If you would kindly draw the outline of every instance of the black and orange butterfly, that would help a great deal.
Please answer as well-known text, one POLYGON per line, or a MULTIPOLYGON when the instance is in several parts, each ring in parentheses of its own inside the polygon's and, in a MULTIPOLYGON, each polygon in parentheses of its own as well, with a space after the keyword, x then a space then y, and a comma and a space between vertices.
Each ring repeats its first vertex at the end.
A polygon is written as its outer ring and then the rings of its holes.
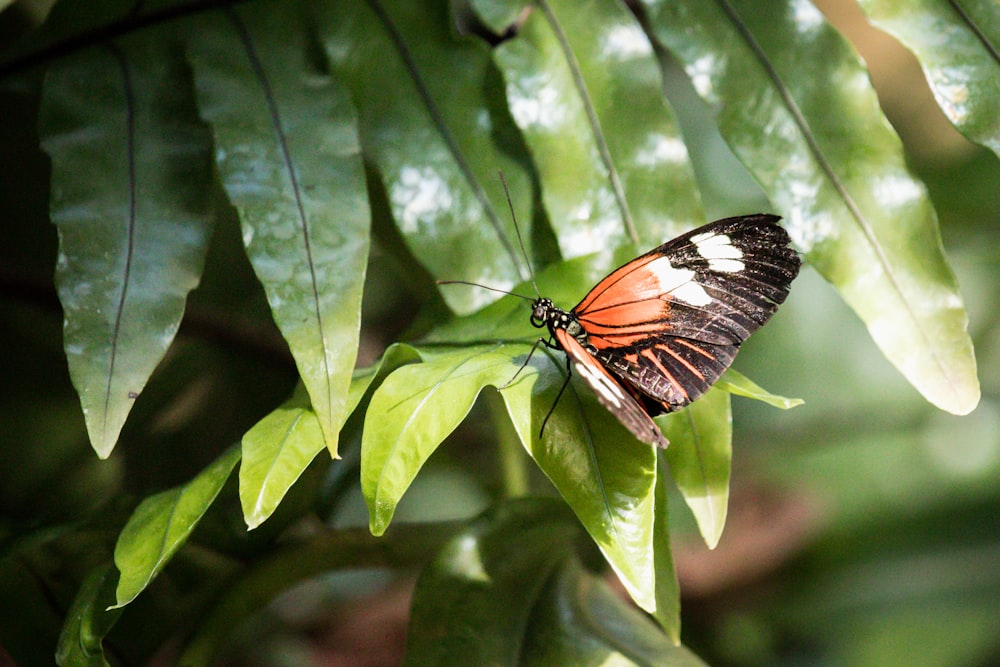
POLYGON ((572 310, 564 311, 540 295, 533 303, 531 322, 536 328, 547 327, 551 338, 542 343, 563 350, 599 399, 639 440, 665 448, 669 444, 651 417, 680 409, 704 394, 731 364, 741 343, 769 319, 786 297, 801 265, 798 255, 789 245, 789 237, 774 215, 759 214, 721 219, 686 233, 634 259, 602 279, 572 310))
POLYGON ((550 337, 537 342, 565 352, 574 367, 605 406, 641 441, 665 448, 669 443, 651 417, 683 408, 706 392, 731 364, 741 343, 769 319, 789 294, 790 284, 799 272, 800 260, 785 230, 777 224, 779 216, 758 214, 721 219, 683 234, 621 266, 603 279, 569 312, 558 308, 549 298, 517 296, 533 301, 530 322, 537 328, 547 327, 550 337))

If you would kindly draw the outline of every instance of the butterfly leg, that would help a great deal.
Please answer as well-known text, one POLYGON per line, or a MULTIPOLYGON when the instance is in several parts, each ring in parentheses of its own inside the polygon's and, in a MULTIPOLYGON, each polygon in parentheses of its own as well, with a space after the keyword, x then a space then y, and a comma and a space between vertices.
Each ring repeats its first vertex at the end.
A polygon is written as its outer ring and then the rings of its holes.
POLYGON ((512 377, 506 383, 496 388, 499 390, 503 390, 513 384, 513 383, 524 369, 529 363, 533 355, 536 351, 539 345, 543 344, 548 347, 555 349, 560 349, 552 343, 542 338, 538 338, 535 342, 524 361, 512 377))
POLYGON ((548 421, 560 399, 562 394, 570 382, 572 375, 570 360, 567 355, 566 362, 566 378, 548 412, 543 420, 539 434, 539 438, 541 438, 544 432, 545 427, 548 421))

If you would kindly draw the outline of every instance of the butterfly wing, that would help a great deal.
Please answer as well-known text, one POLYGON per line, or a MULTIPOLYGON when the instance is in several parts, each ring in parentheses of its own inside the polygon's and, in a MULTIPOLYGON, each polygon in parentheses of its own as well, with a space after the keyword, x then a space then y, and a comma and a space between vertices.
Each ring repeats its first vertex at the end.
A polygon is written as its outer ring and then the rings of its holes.
POLYGON ((644 346, 637 345, 621 348, 608 348, 597 352, 597 358, 609 371, 639 392, 642 403, 650 413, 654 415, 677 410, 700 397, 715 383, 732 362, 738 349, 737 345, 717 345, 689 339, 669 336, 653 338, 644 346))
POLYGON ((769 319, 786 297, 801 262, 789 243, 789 237, 772 215, 753 215, 719 220, 675 238, 617 269, 597 284, 573 311, 586 332, 598 360, 620 379, 653 401, 641 399, 644 405, 659 412, 676 410, 702 395, 732 363, 739 345, 769 319))
POLYGON ((565 329, 555 329, 553 333, 558 343, 570 358, 576 371, 589 385, 605 408, 612 412, 627 429, 641 441, 663 448, 667 447, 669 443, 650 416, 648 412, 624 386, 616 379, 572 336, 567 333, 565 329))

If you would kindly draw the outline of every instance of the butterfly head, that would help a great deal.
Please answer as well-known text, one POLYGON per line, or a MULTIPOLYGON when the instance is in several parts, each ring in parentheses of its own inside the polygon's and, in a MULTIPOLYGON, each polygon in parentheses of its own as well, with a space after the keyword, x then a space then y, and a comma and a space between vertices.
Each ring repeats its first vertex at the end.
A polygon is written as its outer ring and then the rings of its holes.
POLYGON ((550 318, 555 309, 553 301, 548 298, 540 297, 534 300, 532 307, 532 314, 530 320, 532 325, 537 328, 541 328, 547 325, 550 318))

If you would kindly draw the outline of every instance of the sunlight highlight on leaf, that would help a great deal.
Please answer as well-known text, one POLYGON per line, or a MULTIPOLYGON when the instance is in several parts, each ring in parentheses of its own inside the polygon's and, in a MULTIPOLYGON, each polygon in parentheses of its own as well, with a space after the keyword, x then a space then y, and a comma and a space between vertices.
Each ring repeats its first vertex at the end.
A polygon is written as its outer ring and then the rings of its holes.
MULTIPOLYGON (((317 9, 322 41, 331 69, 350 91, 358 108, 365 153, 382 185, 394 219, 410 252, 437 279, 473 281, 506 290, 527 277, 497 172, 504 173, 526 241, 530 246, 532 218, 528 173, 518 155, 519 141, 505 112, 494 103, 503 94, 484 43, 455 34, 447 0, 413 3, 406 0, 373 0, 369 2, 330 3, 317 9)), ((496 299, 484 290, 442 290, 444 300, 455 312, 466 314, 496 299)))
POLYGON ((497 344, 463 347, 445 351, 420 351, 424 362, 406 365, 392 372, 373 394, 366 416, 362 442, 361 485, 369 511, 370 528, 373 534, 381 535, 388 527, 399 501, 425 462, 441 443, 467 415, 481 390, 488 385, 499 386, 513 376, 517 368, 497 344))
POLYGON ((860 4, 875 25, 896 36, 917 56, 940 108, 959 131, 971 141, 984 145, 1000 157, 1000 116, 997 112, 997 103, 1000 98, 1000 12, 995 2, 988 0, 972 0, 959 3, 934 0, 860 0, 860 4))
POLYGON ((542 198, 564 258, 574 257, 628 243, 643 248, 657 246, 678 231, 701 221, 703 215, 685 145, 673 115, 663 98, 661 74, 649 40, 632 14, 622 4, 608 0, 588 3, 586 12, 573 1, 553 0, 534 5, 514 37, 500 44, 494 56, 506 80, 506 94, 511 113, 523 133, 541 178, 542 198))

